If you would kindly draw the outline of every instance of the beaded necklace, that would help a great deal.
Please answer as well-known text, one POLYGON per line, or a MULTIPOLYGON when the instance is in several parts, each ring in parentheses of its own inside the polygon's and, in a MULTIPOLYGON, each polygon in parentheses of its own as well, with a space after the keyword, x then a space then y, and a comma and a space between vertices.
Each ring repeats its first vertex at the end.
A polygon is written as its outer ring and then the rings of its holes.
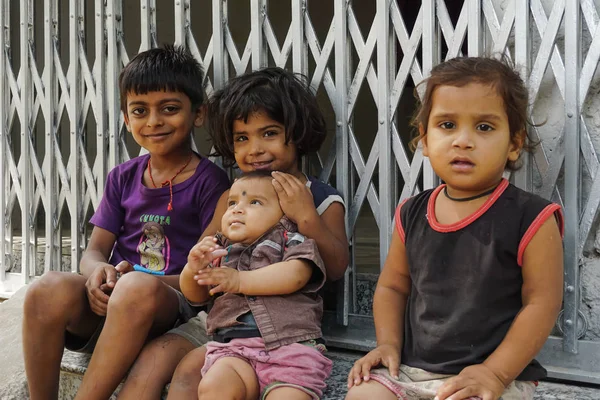
MULTIPOLYGON (((184 165, 175 173, 171 179, 166 180, 162 182, 160 187, 165 187, 168 183, 170 194, 170 200, 168 204, 167 210, 172 212, 173 208, 172 204, 173 202, 173 198, 172 183, 175 178, 188 166, 192 159, 193 153, 184 165)), ((156 185, 152 175, 151 158, 149 158, 147 167, 149 173, 150 179, 155 189, 159 187, 156 185)))

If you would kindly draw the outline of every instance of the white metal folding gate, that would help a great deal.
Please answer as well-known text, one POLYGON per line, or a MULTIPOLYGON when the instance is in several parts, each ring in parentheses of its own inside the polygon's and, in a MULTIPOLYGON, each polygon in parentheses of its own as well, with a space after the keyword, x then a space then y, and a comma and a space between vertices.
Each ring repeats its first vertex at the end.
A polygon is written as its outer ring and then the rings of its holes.
MULTIPOLYGON (((207 92, 222 86, 229 77, 267 65, 285 66, 308 76, 315 91, 321 90, 329 100, 335 119, 335 136, 329 151, 319 158, 321 178, 337 186, 347 203, 347 232, 352 241, 361 208, 369 207, 378 226, 380 260, 385 258, 392 229, 393 209, 401 200, 435 184, 435 176, 420 152, 411 155, 401 134, 409 129, 397 119, 398 104, 405 89, 422 80, 436 63, 455 56, 505 53, 519 65, 530 90, 533 118, 544 119, 544 109, 552 108, 551 127, 532 129, 531 134, 543 142, 513 179, 516 184, 564 204, 566 220, 565 251, 566 278, 563 323, 564 338, 551 338, 541 356, 555 376, 600 383, 600 342, 579 340, 580 312, 579 268, 585 244, 590 235, 600 201, 600 172, 593 126, 582 109, 599 96, 589 92, 597 84, 596 70, 600 56, 599 5, 593 0, 464 0, 455 17, 450 17, 451 2, 440 0, 405 1, 371 0, 375 12, 369 29, 359 26, 356 10, 366 5, 362 1, 334 0, 325 3, 332 9, 325 35, 318 35, 313 24, 315 8, 306 0, 289 0, 289 15, 273 15, 267 0, 249 0, 248 31, 246 38, 234 40, 229 22, 242 0, 158 1, 158 6, 172 8, 175 43, 187 46, 208 71, 207 92), (372 129, 373 140, 366 154, 361 148, 354 121, 362 114, 355 106, 363 84, 376 108, 377 120, 372 129), (202 46, 193 30, 198 12, 207 15, 210 27, 202 46), (289 22, 283 41, 274 33, 275 18, 289 22), (404 13, 409 7, 416 15, 410 28, 404 13)), ((0 201, 4 210, 0 227, 3 255, 0 259, 0 290, 11 293, 36 275, 36 249, 44 242, 44 271, 60 268, 63 238, 69 235, 71 260, 78 260, 86 242, 86 218, 102 196, 105 175, 111 167, 130 157, 119 109, 117 76, 130 57, 124 43, 128 25, 121 0, 20 1, 0 0, 0 132, 0 201)), ((332 329, 331 337, 336 344, 364 348, 373 343, 364 337, 364 320, 354 310, 357 270, 353 262, 341 287, 337 321, 347 328, 332 329)), ((135 7, 139 17, 139 51, 157 45, 157 0, 141 0, 135 7)), ((78 262, 70 263, 74 272, 78 262)))

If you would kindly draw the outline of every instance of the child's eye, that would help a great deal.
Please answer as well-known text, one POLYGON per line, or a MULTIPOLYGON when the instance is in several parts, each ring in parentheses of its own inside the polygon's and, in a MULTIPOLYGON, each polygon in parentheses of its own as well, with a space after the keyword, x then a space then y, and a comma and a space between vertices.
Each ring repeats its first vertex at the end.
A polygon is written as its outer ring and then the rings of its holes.
POLYGON ((165 106, 163 109, 164 112, 172 114, 172 113, 176 113, 179 109, 179 107, 175 106, 165 106))
POLYGON ((451 122, 442 122, 442 123, 438 125, 443 129, 451 129, 455 128, 455 124, 451 122))
POLYGON ((144 114, 145 110, 144 108, 135 108, 131 110, 130 111, 131 114, 136 116, 140 116, 144 114))
POLYGON ((258 200, 255 199, 251 201, 250 204, 255 205, 262 205, 262 203, 258 200))
POLYGON ((228 207, 231 207, 236 205, 236 202, 231 200, 232 201, 228 201, 228 207))
POLYGON ((234 139, 235 142, 242 142, 248 140, 246 136, 242 135, 237 135, 239 136, 235 136, 234 139))
POLYGON ((266 131, 265 133, 264 131, 264 136, 267 137, 275 136, 279 133, 276 131, 266 131))
POLYGON ((494 130, 494 128, 488 124, 482 123, 477 126, 477 129, 484 132, 488 132, 494 130))

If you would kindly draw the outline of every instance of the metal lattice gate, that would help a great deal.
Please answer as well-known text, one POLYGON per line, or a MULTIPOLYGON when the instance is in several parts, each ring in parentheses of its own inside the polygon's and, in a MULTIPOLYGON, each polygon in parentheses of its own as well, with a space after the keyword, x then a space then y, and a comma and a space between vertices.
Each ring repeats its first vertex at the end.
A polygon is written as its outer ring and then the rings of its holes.
POLYGON ((0 201, 4 210, 0 227, 3 255, 0 259, 0 290, 11 293, 44 271, 60 269, 62 256, 78 261, 86 243, 86 222, 102 195, 106 173, 112 167, 140 151, 129 143, 119 110, 117 76, 131 54, 157 45, 161 30, 169 25, 168 40, 188 47, 207 70, 206 92, 222 86, 229 77, 268 65, 279 65, 305 74, 326 106, 335 131, 323 152, 309 164, 341 191, 347 205, 347 230, 352 246, 353 261, 340 288, 337 314, 325 322, 333 344, 363 349, 373 344, 372 319, 357 312, 359 267, 357 246, 361 215, 368 211, 378 235, 374 259, 384 260, 389 244, 394 208, 401 200, 437 183, 427 160, 418 152, 408 152, 405 96, 439 62, 455 56, 503 53, 521 66, 521 72, 530 89, 533 121, 548 123, 530 132, 542 144, 512 179, 517 185, 564 204, 566 221, 565 250, 565 301, 560 327, 564 336, 551 338, 540 356, 555 377, 600 383, 600 342, 580 339, 586 320, 580 308, 580 266, 592 232, 600 200, 599 125, 592 110, 600 99, 596 71, 600 55, 600 2, 587 0, 466 0, 462 2, 387 0, 362 1, 336 0, 316 2, 293 0, 288 2, 205 0, 141 0, 137 3, 108 0, 61 2, 57 0, 0 0, 0 131, 0 201), (130 28, 135 18, 139 30, 130 28))

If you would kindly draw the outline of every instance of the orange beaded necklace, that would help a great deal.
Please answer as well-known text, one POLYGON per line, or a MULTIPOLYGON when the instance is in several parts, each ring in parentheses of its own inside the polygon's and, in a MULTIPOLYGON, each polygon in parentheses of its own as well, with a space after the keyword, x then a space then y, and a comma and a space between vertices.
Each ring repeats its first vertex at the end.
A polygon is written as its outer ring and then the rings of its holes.
MULTIPOLYGON (((184 165, 175 173, 171 179, 166 180, 162 182, 160 187, 165 187, 168 183, 170 194, 170 200, 168 204, 167 210, 172 212, 173 208, 173 193, 172 188, 173 184, 172 183, 175 178, 188 166, 192 159, 193 153, 184 165)), ((159 187, 156 185, 152 175, 151 158, 149 158, 148 161, 148 166, 147 166, 151 182, 155 189, 159 187)))

